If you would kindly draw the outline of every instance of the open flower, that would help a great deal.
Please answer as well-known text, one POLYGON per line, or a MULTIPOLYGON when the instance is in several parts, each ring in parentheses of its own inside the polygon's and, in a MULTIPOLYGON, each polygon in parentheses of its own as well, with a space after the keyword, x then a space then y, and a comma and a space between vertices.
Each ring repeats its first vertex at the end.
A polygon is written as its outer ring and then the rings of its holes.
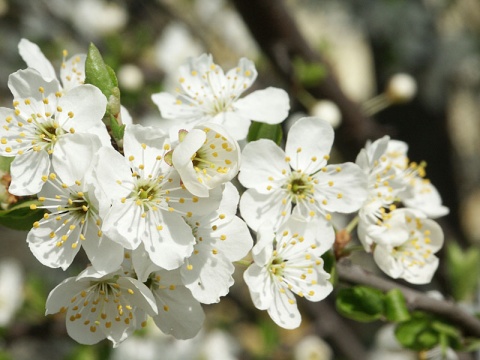
POLYGON ((327 165, 334 136, 332 126, 318 118, 311 117, 301 119, 294 124, 289 132, 285 152, 272 141, 263 139, 247 144, 243 152, 239 180, 248 190, 243 194, 240 203, 240 209, 242 216, 251 228, 256 231, 264 221, 273 221, 275 229, 293 213, 307 220, 314 219, 331 220, 330 212, 348 213, 358 210, 366 198, 366 176, 358 166, 352 163, 346 163, 338 165, 327 165))
POLYGON ((245 271, 244 278, 249 288, 254 305, 261 310, 267 310, 273 321, 283 328, 292 329, 300 325, 301 317, 296 304, 294 293, 311 301, 320 301, 330 294, 333 288, 329 281, 330 275, 324 271, 321 255, 332 246, 334 239, 333 229, 322 222, 317 221, 305 222, 298 218, 292 217, 275 232, 270 224, 264 224, 258 232, 258 240, 252 251, 254 263, 245 271))
POLYGON ((289 109, 289 101, 287 93, 281 89, 271 87, 263 90, 257 90, 243 98, 239 98, 253 83, 258 75, 253 62, 244 58, 240 59, 237 67, 230 70, 225 74, 221 68, 213 62, 212 56, 204 54, 196 58, 190 58, 187 63, 180 68, 179 93, 175 96, 165 92, 154 94, 151 98, 159 108, 163 118, 170 119, 177 119, 182 122, 179 126, 187 127, 187 130, 196 124, 209 121, 223 125, 232 136, 238 140, 245 139, 252 120, 273 124, 279 123, 287 117, 289 109))
POLYGON ((376 238, 376 245, 374 249, 374 259, 378 266, 388 275, 393 278, 401 278, 413 284, 426 284, 430 282, 438 266, 439 260, 434 254, 442 247, 444 236, 441 228, 435 221, 428 219, 421 211, 405 208, 392 211, 384 222, 386 228, 381 237, 376 238))
POLYGON ((234 281, 232 275, 235 269, 233 262, 242 259, 252 247, 253 241, 247 226, 236 214, 239 195, 235 187, 230 183, 226 183, 221 202, 218 209, 204 216, 191 217, 186 219, 191 228, 196 240, 193 253, 185 262, 181 269, 182 280, 186 287, 190 289, 194 297, 199 301, 207 304, 219 302, 221 297, 227 294, 234 281))
POLYGON ((238 144, 221 126, 214 124, 206 124, 202 125, 198 125, 189 132, 183 131, 179 133, 180 144, 173 150, 172 161, 173 165, 179 173, 183 183, 187 189, 196 196, 205 197, 209 195, 209 190, 229 181, 237 175, 240 162, 240 149, 238 144))
POLYGON ((15 157, 11 165, 12 182, 9 188, 9 192, 15 195, 29 195, 38 193, 43 185, 43 178, 49 175, 51 162, 55 168, 62 166, 71 160, 59 155, 58 152, 64 154, 67 150, 61 150, 69 146, 69 139, 72 134, 79 133, 87 133, 98 137, 104 145, 110 145, 110 138, 102 120, 106 106, 106 99, 99 89, 91 85, 85 85, 77 86, 64 95, 58 91, 58 84, 57 80, 45 81, 36 70, 30 68, 26 70, 21 70, 9 76, 9 87, 14 96, 14 109, 0 108, 0 156, 15 157))
POLYGON ((113 342, 114 346, 118 346, 123 341, 138 327, 146 325, 144 314, 146 313, 154 317, 157 313, 157 307, 151 291, 142 283, 134 278, 121 276, 121 272, 112 273, 105 275, 97 272, 90 266, 76 277, 72 277, 65 280, 51 291, 46 301, 46 314, 66 313, 67 332, 73 339, 80 343, 89 345, 94 344, 106 338, 113 342), (138 308, 140 315, 136 314, 138 308))
POLYGON ((183 218, 206 213, 217 207, 221 196, 221 190, 213 190, 208 198, 198 198, 185 189, 176 170, 163 161, 165 155, 171 148, 166 136, 160 129, 130 125, 125 128, 124 147, 125 158, 111 148, 101 148, 95 173, 101 189, 112 205, 106 214, 101 214, 104 218, 102 229, 108 236, 126 248, 134 251, 142 242, 153 263, 165 269, 170 270, 181 266, 185 257, 192 253, 195 241, 190 227, 183 218))
POLYGON ((43 179, 46 183, 38 195, 39 200, 43 205, 32 207, 50 210, 41 220, 35 222, 27 237, 29 247, 34 255, 42 264, 54 268, 60 267, 64 270, 69 267, 82 246, 85 250, 89 259, 96 270, 105 273, 113 272, 119 267, 123 259, 124 251, 121 245, 109 239, 101 230, 102 221, 99 214, 100 206, 106 206, 96 197, 95 190, 98 185, 91 176, 92 161, 96 153, 101 147, 100 141, 95 137, 85 134, 75 134, 71 136, 65 156, 71 160, 58 168, 56 173, 52 173, 43 179))

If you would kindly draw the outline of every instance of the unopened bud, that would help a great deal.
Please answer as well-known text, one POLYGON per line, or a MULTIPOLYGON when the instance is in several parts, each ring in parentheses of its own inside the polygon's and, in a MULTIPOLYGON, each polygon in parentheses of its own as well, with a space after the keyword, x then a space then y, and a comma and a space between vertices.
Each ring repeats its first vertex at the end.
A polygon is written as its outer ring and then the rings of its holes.
POLYGON ((416 94, 417 90, 417 85, 415 79, 411 76, 402 72, 391 77, 388 83, 385 93, 387 97, 391 103, 402 103, 410 101, 416 94))
POLYGON ((133 64, 127 64, 122 66, 121 66, 118 72, 118 80, 121 88, 130 91, 137 91, 143 86, 144 82, 144 76, 142 72, 139 67, 133 64))
POLYGON ((333 128, 337 128, 341 123, 341 115, 340 111, 338 107, 334 102, 327 100, 320 100, 315 103, 310 110, 310 115, 318 117, 328 122, 333 128))

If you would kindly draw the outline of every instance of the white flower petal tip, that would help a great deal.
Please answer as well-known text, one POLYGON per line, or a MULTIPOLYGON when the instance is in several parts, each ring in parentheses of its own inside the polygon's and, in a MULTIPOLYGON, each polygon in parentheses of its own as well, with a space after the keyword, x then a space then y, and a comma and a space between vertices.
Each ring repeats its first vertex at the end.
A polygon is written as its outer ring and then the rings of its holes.
POLYGON ((196 196, 205 197, 209 195, 209 190, 229 181, 237 175, 240 162, 240 149, 237 141, 230 137, 227 133, 221 126, 214 124, 204 124, 196 127, 188 133, 181 133, 181 141, 178 146, 174 149, 172 159, 173 166, 179 173, 183 183, 187 189, 196 196))

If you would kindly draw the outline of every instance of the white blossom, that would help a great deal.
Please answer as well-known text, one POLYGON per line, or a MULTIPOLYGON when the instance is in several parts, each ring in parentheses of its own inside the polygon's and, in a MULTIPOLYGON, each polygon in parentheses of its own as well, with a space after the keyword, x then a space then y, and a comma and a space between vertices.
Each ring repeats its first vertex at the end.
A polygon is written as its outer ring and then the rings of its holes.
POLYGON ((239 198, 238 190, 230 183, 226 183, 223 194, 222 201, 216 210, 204 216, 197 216, 186 219, 192 229, 196 242, 192 255, 186 259, 181 268, 182 281, 192 292, 193 296, 199 301, 207 304, 219 302, 221 297, 227 294, 234 281, 232 275, 235 269, 233 262, 241 259, 246 256, 253 244, 253 240, 245 223, 235 215, 239 198))
POLYGON ((195 241, 190 227, 183 218, 206 213, 217 207, 222 192, 213 190, 208 198, 199 198, 189 193, 181 183, 179 174, 164 161, 165 155, 171 148, 164 133, 156 128, 143 127, 139 125, 130 125, 126 127, 124 138, 124 156, 109 148, 102 148, 99 152, 99 158, 95 173, 102 190, 112 205, 106 214, 101 214, 104 218, 102 229, 108 236, 126 248, 134 251, 142 242, 152 261, 162 268, 170 270, 181 266, 185 257, 192 253, 195 241))
POLYGON ((393 278, 401 278, 413 284, 426 284, 430 282, 438 266, 439 260, 434 254, 442 247, 444 239, 443 231, 439 225, 434 221, 428 218, 420 211, 406 208, 393 210, 387 215, 381 225, 387 229, 380 236, 375 238, 375 246, 373 254, 375 261, 382 271, 393 278))
POLYGON ((323 261, 320 256, 332 246, 334 239, 333 229, 322 222, 317 221, 305 222, 295 217, 292 217, 275 232, 269 223, 262 225, 257 235, 257 243, 252 250, 254 263, 244 272, 244 278, 249 288, 254 305, 261 310, 267 310, 269 315, 276 324, 287 329, 292 329, 298 327, 301 321, 301 316, 296 304, 294 293, 311 301, 321 301, 332 291, 333 287, 329 280, 330 276, 323 268, 323 261))
POLYGON ((338 165, 327 165, 334 135, 331 125, 321 119, 312 117, 299 119, 291 128, 287 139, 285 152, 272 141, 263 139, 247 144, 242 154, 242 164, 240 168, 239 180, 248 190, 243 194, 240 203, 240 211, 247 224, 256 231, 264 221, 273 221, 276 228, 287 219, 292 213, 305 219, 331 220, 330 212, 348 213, 358 210, 366 198, 366 176, 358 166, 352 163, 346 163, 338 165))
POLYGON ((101 229, 102 221, 99 214, 100 207, 106 205, 103 198, 98 199, 94 191, 98 185, 91 175, 93 158, 101 146, 98 139, 85 134, 73 134, 70 139, 67 150, 69 154, 63 154, 70 160, 62 166, 57 168, 57 173, 50 173, 48 177, 44 179, 46 183, 38 195, 41 205, 33 207, 50 210, 41 219, 33 224, 33 228, 27 236, 28 245, 35 257, 44 265, 55 268, 60 267, 64 270, 69 267, 79 250, 83 247, 89 259, 96 270, 105 274, 117 270, 121 264, 124 254, 123 247, 106 236, 101 229))
POLYGON ((196 196, 205 197, 209 195, 209 190, 229 181, 237 175, 240 164, 240 149, 238 144, 221 126, 214 124, 198 125, 188 133, 185 131, 180 131, 179 136, 180 144, 174 148, 172 159, 172 164, 179 173, 183 183, 187 189, 196 196))
POLYGON ((58 90, 59 86, 57 80, 45 81, 36 70, 30 68, 26 70, 21 70, 9 76, 9 87, 14 96, 14 109, 0 108, 0 156, 15 157, 11 165, 12 182, 8 191, 15 195, 29 195, 38 193, 43 185, 45 177, 49 175, 51 162, 55 169, 74 159, 69 159, 61 155, 66 153, 71 136, 76 133, 86 133, 92 136, 98 136, 101 142, 106 145, 110 144, 110 138, 102 120, 106 107, 106 99, 99 89, 91 85, 82 85, 74 88, 64 95, 58 90))
POLYGON ((47 298, 46 309, 46 314, 66 313, 67 332, 73 339, 80 343, 89 345, 94 344, 106 338, 113 342, 114 347, 126 339, 135 329, 146 325, 145 313, 155 317, 157 313, 157 307, 151 291, 142 283, 134 278, 121 276, 120 272, 104 275, 97 272, 90 266, 76 277, 68 278, 52 290, 47 298))
POLYGON ((257 72, 252 61, 245 58, 241 58, 236 68, 230 70, 225 74, 221 68, 213 62, 212 56, 204 54, 196 58, 189 58, 188 62, 180 68, 178 95, 174 95, 164 92, 152 95, 152 99, 158 107, 163 118, 170 119, 178 119, 180 128, 185 126, 188 130, 196 124, 209 121, 223 125, 232 136, 238 140, 245 139, 252 120, 273 124, 279 123, 287 117, 289 108, 289 101, 287 93, 281 89, 271 87, 263 90, 257 90, 240 99, 241 94, 251 87, 257 76, 257 72))

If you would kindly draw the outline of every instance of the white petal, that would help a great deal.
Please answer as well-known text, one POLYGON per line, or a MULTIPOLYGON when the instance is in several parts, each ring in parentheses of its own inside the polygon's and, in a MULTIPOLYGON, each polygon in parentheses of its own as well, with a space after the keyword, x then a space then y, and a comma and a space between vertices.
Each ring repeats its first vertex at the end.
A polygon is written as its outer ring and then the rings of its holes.
POLYGON ((150 222, 148 227, 144 233, 140 235, 152 262, 161 267, 167 270, 175 269, 179 267, 183 264, 184 259, 192 253, 195 240, 192 234, 192 229, 188 226, 180 215, 174 213, 162 212, 161 216, 162 220, 157 223, 150 222), (163 229, 160 231, 156 228, 157 224, 163 224, 163 229))
POLYGON ((154 264, 150 259, 149 254, 145 250, 143 243, 138 246, 138 248, 134 250, 133 249, 131 257, 132 259, 132 264, 138 279, 143 282, 146 282, 151 273, 157 271, 161 269, 158 265, 154 264))
POLYGON ((248 119, 266 123, 269 124, 277 124, 282 122, 288 115, 290 107, 288 94, 282 89, 270 87, 265 89, 255 91, 243 98, 236 101, 234 105, 237 112, 248 119))
POLYGON ((87 239, 82 241, 82 245, 92 265, 97 271, 105 274, 116 271, 122 263, 124 256, 124 250, 123 246, 113 241, 104 235, 100 237, 98 235, 100 230, 92 223, 90 222, 88 230, 85 236, 87 239))
POLYGON ((85 68, 86 54, 77 54, 63 62, 60 71, 60 78, 62 82, 65 93, 69 91, 75 87, 84 84, 85 80, 85 68))
POLYGON ((261 139, 250 143, 246 145, 242 153, 242 162, 238 178, 242 185, 247 188, 254 188, 261 193, 269 193, 268 186, 278 187, 275 182, 281 182, 287 179, 291 171, 288 162, 285 161, 285 152, 271 140, 261 139))
POLYGON ((89 84, 74 87, 59 99, 58 106, 63 110, 57 113, 57 119, 62 126, 67 130, 72 128, 80 132, 90 132, 92 127, 99 127, 102 123, 102 119, 105 113, 107 104, 107 100, 101 91, 96 87, 89 84))
POLYGON ((165 133, 160 128, 154 127, 146 127, 134 124, 126 126, 124 137, 124 153, 127 158, 133 158, 130 163, 132 168, 141 174, 143 178, 147 178, 149 174, 157 177, 159 169, 166 169, 167 165, 162 160, 166 151, 164 147, 165 146, 169 147, 169 142, 165 133), (143 165, 145 171, 140 171, 139 166, 143 165), (164 164, 163 168, 160 166, 164 164), (156 159, 160 156, 159 160, 156 159))
POLYGON ((274 300, 273 299, 273 295, 270 288, 272 288, 270 275, 264 266, 261 267, 254 263, 247 268, 243 275, 245 281, 249 289, 252 300, 256 308, 260 310, 265 310, 269 308, 274 300))
POLYGON ((243 220, 235 216, 227 223, 223 224, 221 219, 214 223, 218 228, 210 234, 216 238, 215 246, 220 253, 231 261, 236 261, 243 258, 253 246, 253 240, 247 226, 243 220))
POLYGON ((230 286, 233 285, 233 280, 232 275, 235 269, 232 263, 220 252, 214 255, 209 247, 196 246, 196 252, 187 261, 189 266, 191 266, 191 270, 184 265, 181 269, 182 279, 185 286, 191 290, 193 296, 200 302, 206 304, 216 303, 220 301, 220 297, 228 294, 230 286))
POLYGON ((133 250, 137 248, 141 242, 141 235, 144 231, 144 226, 145 222, 141 215, 144 209, 134 203, 132 200, 127 200, 124 204, 119 201, 114 202, 110 210, 103 220, 102 230, 107 236, 127 249, 133 250))
POLYGON ((52 158, 53 171, 68 185, 74 184, 76 180, 82 180, 92 164, 94 156, 102 146, 100 140, 95 135, 89 134, 76 133, 62 136, 57 143, 52 158))
POLYGON ((327 122, 316 117, 307 117, 299 120, 291 127, 289 131, 285 149, 286 154, 291 158, 290 164, 294 169, 303 171, 308 174, 314 173, 324 166, 326 162, 324 157, 328 157, 334 140, 334 132, 332 126, 327 122))
MULTIPOLYGON (((198 301, 194 299, 190 291, 183 286, 181 286, 181 282, 177 280, 177 276, 170 276, 172 272, 160 271, 155 274, 160 276, 159 286, 154 292, 159 312, 153 319, 156 324, 164 333, 173 335, 176 339, 188 339, 193 337, 197 334, 201 327, 205 318, 203 310, 198 301)), ((173 271, 174 275, 179 275, 179 271, 173 271)))
POLYGON ((373 256, 376 263, 382 271, 391 277, 395 279, 399 278, 403 274, 404 270, 403 266, 397 262, 395 258, 394 258, 389 250, 389 246, 380 245, 376 245, 373 256))
POLYGON ((130 167, 126 159, 118 152, 111 148, 104 147, 98 150, 98 160, 95 168, 94 177, 102 188, 104 193, 108 196, 110 202, 121 199, 123 197, 128 196, 133 188, 132 178, 131 174, 132 174, 130 167))
POLYGON ((239 141, 245 139, 247 136, 248 132, 251 122, 251 120, 239 113, 230 111, 226 111, 220 113, 208 121, 223 126, 226 130, 235 140, 239 141))
POLYGON ((292 329, 296 328, 300 325, 301 321, 301 316, 298 310, 294 295, 289 290, 285 289, 285 292, 279 292, 279 285, 275 285, 271 286, 276 288, 272 290, 273 292, 273 301, 268 309, 268 313, 272 319, 275 323, 283 328, 288 329, 292 329))
POLYGON ((269 194, 262 194, 253 189, 249 189, 242 194, 239 207, 242 217, 250 228, 257 232, 261 224, 265 222, 272 222, 275 229, 290 216, 291 210, 291 202, 287 202, 284 206, 282 203, 284 196, 283 192, 279 191, 273 192, 269 194), (282 216, 282 211, 285 211, 285 216, 282 216))
POLYGON ((24 70, 20 70, 10 75, 8 81, 8 86, 15 99, 34 99, 35 101, 42 102, 43 98, 60 90, 60 85, 55 78, 48 80, 44 79, 38 71, 32 68, 29 68, 24 70), (38 89, 43 88, 43 93, 38 89))
POLYGON ((129 296, 131 299, 131 304, 139 307, 146 312, 151 316, 158 314, 158 309, 153 295, 151 291, 148 287, 138 280, 133 278, 127 277, 121 277, 116 281, 122 288, 134 291, 128 291, 129 296))
POLYGON ((71 298, 76 294, 82 291, 85 287, 85 283, 76 281, 76 277, 71 277, 66 279, 58 285, 50 292, 46 301, 46 315, 58 313, 62 307, 66 306, 71 303, 71 298))
POLYGON ((162 117, 166 119, 176 119, 189 122, 197 119, 200 120, 204 117, 204 114, 199 107, 193 106, 188 105, 190 104, 178 103, 176 97, 166 92, 158 93, 152 95, 152 101, 156 104, 160 111, 162 117))
POLYGON ((56 79, 56 74, 54 69, 51 63, 45 56, 39 47, 34 43, 22 37, 18 45, 19 53, 23 60, 24 60, 28 67, 35 69, 48 81, 49 80, 56 79))
POLYGON ((39 192, 44 184, 42 180, 42 176, 48 176, 50 169, 50 159, 48 153, 45 151, 30 151, 28 152, 17 156, 12 163, 10 169, 12 177, 12 181, 9 188, 10 193, 18 196, 35 194, 39 192))
POLYGON ((319 180, 319 184, 315 186, 315 190, 318 201, 327 200, 327 204, 323 206, 327 211, 349 213, 358 210, 363 204, 367 196, 367 179, 365 174, 358 165, 351 163, 346 163, 338 165, 328 165, 325 172, 321 171, 314 177, 319 180))
POLYGON ((198 129, 194 129, 189 132, 178 146, 176 146, 172 157, 172 161, 175 168, 179 173, 183 183, 188 190, 193 194, 197 196, 204 197, 208 196, 209 192, 209 189, 202 179, 202 182, 198 181, 198 176, 195 171, 192 161, 192 158, 204 143, 206 139, 206 133, 203 131, 198 129))
POLYGON ((33 229, 27 234, 27 241, 30 249, 35 257, 44 265, 53 268, 57 268, 61 267, 64 271, 70 266, 79 250, 80 246, 72 248, 72 241, 76 236, 76 240, 78 240, 78 231, 74 234, 71 235, 71 239, 67 240, 62 246, 57 246, 57 242, 59 242, 62 236, 67 234, 68 227, 64 227, 57 231, 60 224, 56 223, 49 223, 33 229), (51 238, 50 233, 55 233, 55 237, 51 238))

